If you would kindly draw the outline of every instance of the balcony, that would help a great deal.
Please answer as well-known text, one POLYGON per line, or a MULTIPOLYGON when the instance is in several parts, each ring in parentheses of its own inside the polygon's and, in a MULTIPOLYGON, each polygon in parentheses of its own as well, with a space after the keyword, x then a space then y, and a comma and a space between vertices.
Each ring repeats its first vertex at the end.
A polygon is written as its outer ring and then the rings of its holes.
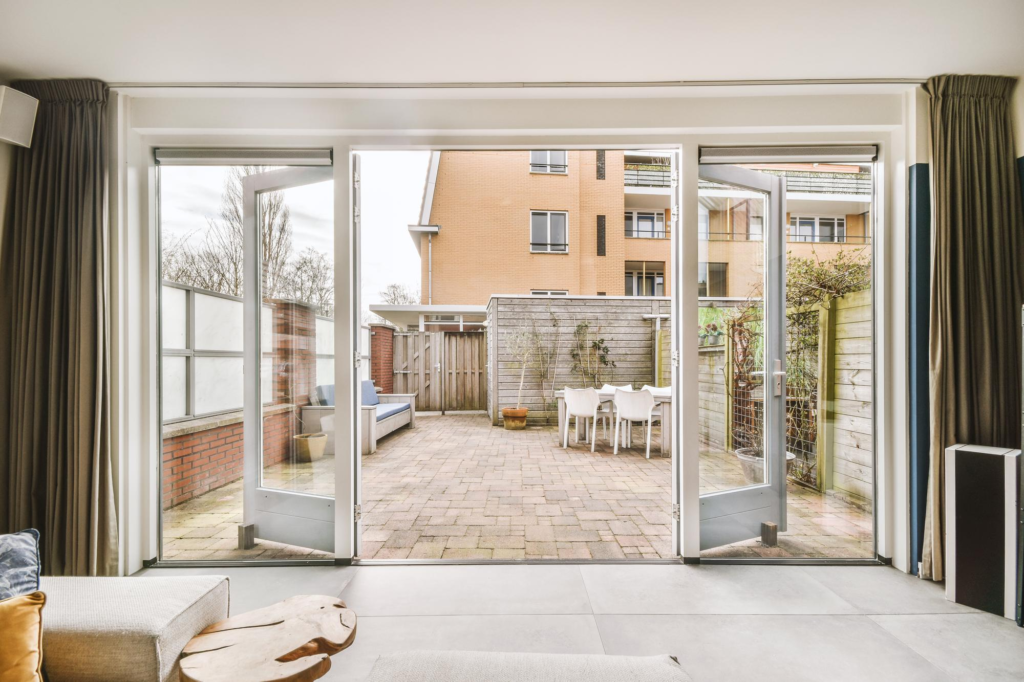
POLYGON ((624 173, 624 184, 628 187, 649 187, 658 188, 671 186, 671 166, 667 165, 641 164, 632 164, 626 163, 624 173))

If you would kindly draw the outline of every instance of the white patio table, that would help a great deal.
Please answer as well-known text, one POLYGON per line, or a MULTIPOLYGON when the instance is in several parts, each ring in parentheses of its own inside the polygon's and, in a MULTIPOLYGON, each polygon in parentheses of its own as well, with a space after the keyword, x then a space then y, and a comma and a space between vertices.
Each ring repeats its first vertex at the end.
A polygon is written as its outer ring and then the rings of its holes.
MULTIPOLYGON (((660 392, 653 392, 655 401, 661 410, 661 452, 664 457, 671 454, 672 431, 671 422, 671 390, 667 389, 664 393, 660 392)), ((555 394, 558 413, 558 427, 559 439, 563 431, 566 417, 565 416, 564 390, 557 390, 555 394)), ((597 391, 602 402, 613 402, 614 392, 597 391)), ((588 442, 589 435, 584 432, 583 441, 588 442)), ((623 433, 624 447, 626 443, 626 434, 623 433)))

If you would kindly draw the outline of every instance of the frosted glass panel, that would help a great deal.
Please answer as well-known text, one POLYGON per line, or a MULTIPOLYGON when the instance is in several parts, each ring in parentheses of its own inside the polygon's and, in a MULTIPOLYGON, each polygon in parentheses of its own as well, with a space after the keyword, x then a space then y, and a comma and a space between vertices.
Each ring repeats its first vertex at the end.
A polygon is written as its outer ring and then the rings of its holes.
MULTIPOLYGON (((335 383, 334 378, 334 358, 317 358, 316 363, 316 381, 317 385, 332 385, 335 383)), ((368 362, 363 364, 368 366, 368 362)))
POLYGON ((316 355, 334 355, 334 321, 320 318, 317 318, 315 327, 316 333, 316 355))
POLYGON ((243 304, 239 301, 205 295, 196 293, 194 297, 195 315, 195 349, 200 350, 233 351, 243 351, 243 304))
POLYGON ((169 349, 186 349, 187 309, 187 291, 173 287, 162 286, 162 314, 161 318, 163 347, 169 349))
POLYGON ((243 405, 244 380, 243 375, 243 359, 234 357, 219 358, 200 357, 195 359, 195 411, 197 415, 228 410, 241 409, 243 405))
POLYGON ((274 401, 273 388, 273 359, 265 357, 261 359, 261 373, 260 377, 261 385, 261 399, 263 404, 267 404, 274 401))
POLYGON ((177 419, 185 416, 186 412, 187 368, 185 357, 164 356, 162 370, 163 375, 162 388, 162 402, 163 420, 177 419))

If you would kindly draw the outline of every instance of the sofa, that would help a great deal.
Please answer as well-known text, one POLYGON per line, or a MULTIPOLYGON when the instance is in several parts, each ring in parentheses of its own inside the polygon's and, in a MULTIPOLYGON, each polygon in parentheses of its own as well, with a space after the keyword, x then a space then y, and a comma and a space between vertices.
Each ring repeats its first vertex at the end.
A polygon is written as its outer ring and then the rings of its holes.
POLYGON ((361 384, 361 453, 365 455, 375 453, 377 441, 401 427, 407 425, 411 428, 415 428, 415 394, 378 394, 371 380, 363 380, 361 384))
MULTIPOLYGON (((362 436, 361 441, 361 454, 366 455, 375 452, 377 441, 403 426, 415 427, 415 394, 379 394, 371 380, 363 380, 360 385, 361 399, 360 415, 362 436)), ((335 385, 318 385, 311 397, 317 404, 305 407, 301 410, 302 429, 304 433, 324 432, 328 437, 325 455, 333 455, 335 451, 335 385)))
POLYGON ((48 682, 172 682, 178 680, 180 653, 189 640, 210 625, 229 616, 229 584, 226 576, 202 575, 183 577, 41 577, 40 588, 47 600, 43 613, 43 666, 48 682))

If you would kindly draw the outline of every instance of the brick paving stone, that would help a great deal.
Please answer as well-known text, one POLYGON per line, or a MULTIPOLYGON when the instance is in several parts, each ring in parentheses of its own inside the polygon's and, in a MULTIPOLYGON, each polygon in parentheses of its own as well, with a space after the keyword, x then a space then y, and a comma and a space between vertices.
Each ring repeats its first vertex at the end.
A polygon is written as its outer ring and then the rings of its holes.
MULTIPOLYGON (((568 538, 581 537, 592 559, 671 557, 671 460, 653 448, 649 461, 638 446, 613 455, 607 440, 599 436, 595 454, 583 445, 561 449, 554 427, 533 427, 519 432, 493 427, 483 415, 417 416, 417 429, 401 429, 379 441, 377 452, 362 459, 363 534, 360 559, 436 558, 440 546, 443 558, 552 559, 582 551, 568 538), (524 548, 482 548, 481 543, 499 542, 523 542, 524 548)), ((778 548, 763 548, 756 539, 704 552, 702 556, 742 556, 873 557, 871 511, 836 496, 789 484, 788 532, 780 534, 778 548)), ((163 512, 164 559, 244 560, 249 559, 330 558, 331 554, 262 540, 250 550, 237 549, 237 524, 241 522, 242 483, 239 479, 163 512)), ((333 493, 334 457, 328 456, 311 464, 277 464, 264 469, 264 481, 275 487, 329 495, 333 493)), ((731 453, 707 449, 700 456, 700 489, 702 493, 746 486, 738 460, 731 453)))

